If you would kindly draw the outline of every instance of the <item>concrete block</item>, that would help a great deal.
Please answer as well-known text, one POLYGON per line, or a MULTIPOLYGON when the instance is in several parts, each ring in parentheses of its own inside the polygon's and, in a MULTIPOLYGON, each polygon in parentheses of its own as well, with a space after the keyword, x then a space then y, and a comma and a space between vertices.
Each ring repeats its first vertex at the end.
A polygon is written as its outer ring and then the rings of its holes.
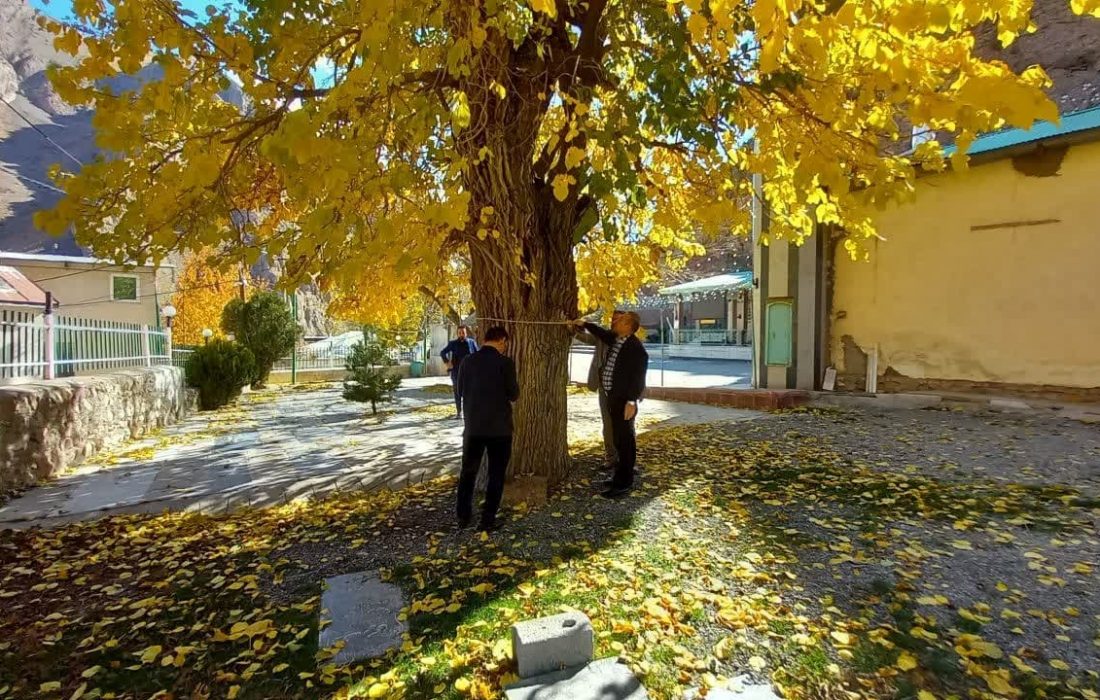
MULTIPOLYGON (((745 684, 736 690, 722 689, 710 689, 704 700, 781 700, 770 685, 762 684, 745 684)), ((685 694, 685 700, 703 700, 702 696, 694 691, 690 691, 685 694)))
POLYGON ((1011 411, 1028 411, 1031 407, 1025 401, 1014 399, 995 398, 990 400, 990 408, 994 410, 1011 411))
POLYGON ((321 628, 319 636, 319 648, 327 648, 342 640, 345 645, 332 660, 340 666, 363 659, 375 658, 402 643, 402 636, 407 629, 405 623, 398 620, 398 615, 405 603, 399 587, 381 581, 375 572, 359 572, 326 579, 326 589, 322 595, 321 628))
POLYGON ((521 681, 505 689, 506 700, 647 700, 649 696, 644 688, 628 667, 613 658, 593 662, 579 668, 557 671, 521 681))
MULTIPOLYGON (((747 682, 747 676, 739 676, 729 681, 727 688, 712 688, 706 693, 705 700, 781 700, 770 684, 755 684, 747 682)), ((692 689, 685 692, 683 696, 684 700, 703 700, 703 697, 698 689, 692 689)))
POLYGON ((593 630, 589 619, 582 613, 573 612, 517 623, 511 628, 514 657, 517 662, 519 677, 528 678, 554 671, 582 666, 592 661, 594 650, 593 630))

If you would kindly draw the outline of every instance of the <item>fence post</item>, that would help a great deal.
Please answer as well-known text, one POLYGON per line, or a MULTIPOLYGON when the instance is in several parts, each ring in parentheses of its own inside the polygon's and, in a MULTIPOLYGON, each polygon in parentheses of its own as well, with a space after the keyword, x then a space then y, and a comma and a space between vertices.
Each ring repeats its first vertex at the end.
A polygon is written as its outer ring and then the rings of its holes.
POLYGON ((168 321, 164 333, 164 343, 166 350, 165 350, 167 358, 166 364, 170 367, 173 363, 173 333, 171 320, 168 321))
POLYGON ((152 363, 149 328, 148 324, 142 324, 141 329, 141 348, 145 366, 150 367, 152 363))
MULTIPOLYGON (((296 386, 297 380, 297 338, 292 349, 291 366, 291 384, 296 386)), ((292 315, 293 315, 295 326, 297 329, 298 315, 297 292, 296 287, 291 298, 292 315)))
POLYGON ((53 301, 52 292, 46 291, 46 297, 44 315, 43 319, 44 323, 44 355, 45 363, 43 371, 44 378, 48 380, 54 378, 55 374, 55 341, 54 332, 53 301))

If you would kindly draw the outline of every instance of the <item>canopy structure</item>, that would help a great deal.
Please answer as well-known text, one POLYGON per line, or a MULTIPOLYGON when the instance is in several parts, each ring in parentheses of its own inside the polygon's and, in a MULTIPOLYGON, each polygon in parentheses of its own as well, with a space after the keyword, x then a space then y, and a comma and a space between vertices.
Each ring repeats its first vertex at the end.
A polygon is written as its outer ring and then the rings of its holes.
POLYGON ((744 289, 751 289, 753 285, 753 272, 741 270, 709 277, 663 288, 658 291, 661 296, 672 296, 681 297, 720 291, 732 291, 744 289))

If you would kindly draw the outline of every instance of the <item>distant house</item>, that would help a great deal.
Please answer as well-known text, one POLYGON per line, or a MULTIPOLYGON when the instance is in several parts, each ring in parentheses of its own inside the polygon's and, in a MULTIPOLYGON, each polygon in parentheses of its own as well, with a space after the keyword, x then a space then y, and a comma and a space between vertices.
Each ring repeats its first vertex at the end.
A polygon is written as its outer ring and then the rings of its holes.
POLYGON ((1010 129, 978 137, 970 148, 971 167, 966 171, 950 171, 918 177, 914 201, 889 208, 877 216, 876 227, 885 240, 871 243, 868 261, 851 261, 840 242, 824 232, 800 248, 772 244, 758 260, 761 275, 763 352, 757 372, 767 387, 819 388, 827 366, 837 369, 837 388, 861 391, 975 391, 1100 400, 1100 286, 1095 278, 1100 249, 1100 107, 1064 114, 1059 124, 1039 123, 1029 130, 1010 129))
POLYGON ((0 264, 0 309, 37 313, 44 312, 47 297, 45 290, 31 281, 16 268, 0 264))
POLYGON ((84 318, 157 326, 161 323, 160 308, 167 303, 172 290, 157 290, 157 268, 149 265, 120 266, 107 261, 77 256, 0 252, 0 265, 12 268, 40 291, 52 293, 58 313, 67 317, 84 318))

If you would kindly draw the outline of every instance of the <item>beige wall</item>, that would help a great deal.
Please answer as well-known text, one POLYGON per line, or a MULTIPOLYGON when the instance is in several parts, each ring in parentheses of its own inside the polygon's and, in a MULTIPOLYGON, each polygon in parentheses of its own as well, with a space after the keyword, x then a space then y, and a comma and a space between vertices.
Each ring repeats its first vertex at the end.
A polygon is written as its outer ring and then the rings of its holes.
POLYGON ((1100 386, 1100 167, 1100 142, 1070 147, 1056 176, 1024 176, 1008 158, 973 167, 966 173, 947 173, 920 179, 915 202, 890 209, 879 216, 878 229, 887 240, 871 246, 869 262, 853 262, 837 247, 830 338, 832 362, 840 372, 861 373, 863 368, 845 366, 860 359, 852 344, 866 351, 878 345, 880 375, 890 369, 908 378, 1092 388, 1100 386))
POLYGON ((15 260, 5 261, 0 255, 0 263, 16 267, 43 289, 52 293, 60 303, 57 313, 63 316, 117 321, 155 326, 157 322, 158 301, 161 307, 168 302, 168 298, 159 298, 156 294, 155 274, 153 268, 139 268, 128 271, 120 267, 100 267, 94 264, 69 264, 58 262, 15 260), (113 274, 138 276, 138 302, 111 301, 111 278, 113 274))

